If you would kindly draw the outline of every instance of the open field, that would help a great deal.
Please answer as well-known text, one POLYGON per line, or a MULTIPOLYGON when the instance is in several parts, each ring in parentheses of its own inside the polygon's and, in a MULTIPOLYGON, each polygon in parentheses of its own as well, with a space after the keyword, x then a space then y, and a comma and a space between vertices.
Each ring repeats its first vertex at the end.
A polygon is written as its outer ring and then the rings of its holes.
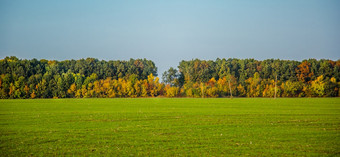
POLYGON ((340 156, 340 98, 290 98, 286 99, 246 98, 225 99, 221 98, 213 99, 193 99, 187 98, 177 99, 155 98, 141 98, 139 99, 58 99, 0 100, 0 156, 23 156, 96 155, 100 156, 107 155, 139 156, 152 155, 167 156, 208 155, 219 156, 223 155, 278 156, 340 156))

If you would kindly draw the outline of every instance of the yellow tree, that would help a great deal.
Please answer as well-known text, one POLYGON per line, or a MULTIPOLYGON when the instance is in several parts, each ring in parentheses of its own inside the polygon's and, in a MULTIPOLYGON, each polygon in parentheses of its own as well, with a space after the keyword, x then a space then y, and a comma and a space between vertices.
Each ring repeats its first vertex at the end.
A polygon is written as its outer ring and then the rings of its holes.
POLYGON ((109 77, 104 80, 101 80, 102 84, 101 93, 103 98, 104 97, 111 97, 114 95, 111 95, 114 87, 113 84, 113 82, 111 78, 109 77), (108 92, 110 91, 111 93, 108 92))
POLYGON ((154 77, 152 73, 148 76, 147 81, 147 85, 148 83, 147 90, 151 97, 152 95, 152 98, 155 94, 153 88, 154 90, 154 77))
POLYGON ((77 89, 76 90, 76 85, 73 83, 67 91, 67 93, 70 95, 68 96, 72 98, 75 97, 77 89))
POLYGON ((184 93, 186 97, 194 97, 193 87, 193 83, 190 81, 189 81, 183 85, 183 93, 184 93))
POLYGON ((110 86, 109 84, 110 88, 108 90, 108 97, 112 98, 117 97, 117 80, 111 80, 110 82, 110 86))
POLYGON ((215 78, 211 78, 206 84, 207 89, 206 90, 207 95, 210 97, 217 97, 218 95, 218 89, 219 88, 215 87, 216 82, 215 78))
POLYGON ((137 96, 134 86, 133 82, 129 81, 127 81, 127 90, 128 94, 127 92, 128 97, 137 97, 137 96))
POLYGON ((96 93, 93 88, 94 87, 93 83, 88 83, 87 88, 87 97, 96 97, 97 96, 96 93))
POLYGON ((164 84, 159 82, 159 77, 156 77, 155 80, 155 93, 157 93, 157 96, 162 94, 163 92, 164 87, 165 85, 164 84))
POLYGON ((81 89, 81 94, 83 98, 88 98, 89 96, 88 95, 88 91, 86 86, 84 84, 81 89))
POLYGON ((179 92, 179 87, 171 87, 170 84, 167 84, 165 87, 166 95, 164 96, 170 97, 174 97, 178 96, 179 92))
POLYGON ((102 92, 103 92, 101 88, 101 82, 100 84, 101 80, 99 81, 97 80, 93 82, 93 89, 94 93, 97 93, 95 95, 99 97, 102 97, 102 92))
POLYGON ((36 95, 34 89, 33 91, 30 95, 32 99, 36 98, 36 95))
POLYGON ((261 81, 265 84, 263 84, 264 88, 262 94, 263 97, 274 97, 275 93, 275 80, 269 79, 270 80, 265 80, 261 81))
POLYGON ((281 85, 281 86, 283 90, 282 96, 285 97, 294 97, 299 96, 299 95, 301 92, 303 88, 303 83, 299 81, 297 82, 293 82, 289 80, 287 81, 281 85))
POLYGON ((219 78, 219 79, 216 84, 218 91, 219 95, 222 96, 226 96, 227 94, 228 89, 227 86, 228 88, 228 83, 226 77, 222 77, 224 78, 219 78))
POLYGON ((129 96, 128 93, 129 92, 128 89, 128 84, 126 80, 122 79, 121 86, 123 88, 121 88, 123 96, 124 97, 128 97, 129 96))
POLYGON ((14 98, 14 93, 16 90, 16 89, 13 83, 10 83, 9 91, 8 95, 9 93, 10 98, 14 98))
POLYGON ((239 96, 243 97, 246 96, 247 93, 244 86, 241 85, 243 84, 239 84, 237 87, 237 91, 238 95, 239 96))
POLYGON ((159 94, 160 89, 159 88, 159 78, 157 77, 156 76, 153 82, 153 89, 152 90, 153 96, 158 96, 159 94))
POLYGON ((81 98, 82 96, 82 89, 78 89, 75 94, 76 99, 77 98, 81 98))
POLYGON ((30 94, 29 96, 29 88, 26 84, 24 88, 26 98, 29 98, 30 94))
POLYGON ((134 85, 135 92, 137 96, 137 97, 141 96, 141 90, 142 92, 141 85, 143 81, 141 80, 137 80, 135 84, 134 85))
POLYGON ((325 87, 324 89, 325 84, 324 80, 323 75, 320 75, 320 76, 315 79, 315 80, 311 82, 311 87, 313 96, 317 96, 320 97, 324 96, 325 92, 324 93, 325 87))
POLYGON ((143 80, 143 81, 141 85, 141 96, 143 97, 147 97, 148 96, 148 92, 147 88, 148 90, 148 85, 147 80, 143 80))
POLYGON ((260 77, 258 72, 257 71, 254 75, 254 77, 251 77, 246 80, 246 82, 248 85, 247 96, 250 97, 256 97, 260 95, 260 87, 259 85, 260 81, 260 77))
POLYGON ((159 78, 158 77, 154 77, 152 73, 148 76, 147 81, 148 86, 147 90, 150 95, 151 96, 153 97, 159 95, 159 91, 161 90, 160 88, 162 87, 159 82, 159 78))

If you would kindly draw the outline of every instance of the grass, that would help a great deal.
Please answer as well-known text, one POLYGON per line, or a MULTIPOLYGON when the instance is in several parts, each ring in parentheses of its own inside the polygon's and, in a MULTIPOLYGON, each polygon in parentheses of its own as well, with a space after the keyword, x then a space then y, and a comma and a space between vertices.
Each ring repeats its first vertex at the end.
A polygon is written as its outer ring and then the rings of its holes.
POLYGON ((246 98, 225 99, 221 98, 213 99, 193 99, 187 98, 177 99, 155 98, 135 99, 60 99, 0 100, 0 156, 118 156, 237 156, 241 155, 260 156, 340 156, 340 98, 290 98, 286 99, 246 98))

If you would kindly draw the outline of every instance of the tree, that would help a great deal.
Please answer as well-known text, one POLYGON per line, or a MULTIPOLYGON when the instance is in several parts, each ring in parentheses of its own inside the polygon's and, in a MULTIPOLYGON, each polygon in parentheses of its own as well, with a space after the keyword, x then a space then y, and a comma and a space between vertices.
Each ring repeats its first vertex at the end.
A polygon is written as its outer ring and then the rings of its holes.
POLYGON ((171 67, 169 70, 164 72, 162 78, 163 82, 167 84, 170 84, 170 86, 178 86, 179 84, 179 75, 180 75, 177 70, 171 67))
POLYGON ((69 97, 73 98, 74 97, 75 97, 77 89, 76 85, 73 83, 67 91, 69 97))
POLYGON ((224 78, 219 78, 216 84, 219 96, 220 96, 222 97, 227 95, 228 89, 228 82, 226 78, 227 77, 222 77, 224 78))
POLYGON ((165 91, 167 97, 177 97, 179 93, 179 87, 171 87, 169 83, 165 88, 166 93, 165 91))
POLYGON ((283 84, 283 96, 286 97, 298 97, 302 91, 303 89, 303 83, 301 82, 293 82, 289 80, 287 81, 283 84))
POLYGON ((307 61, 303 61, 300 65, 299 64, 296 70, 297 75, 298 79, 302 82, 308 82, 312 79, 311 78, 314 74, 315 73, 311 72, 310 67, 311 64, 307 61))
POLYGON ((265 86, 264 87, 262 94, 263 97, 274 97, 274 99, 277 93, 277 88, 275 80, 269 79, 267 80, 262 80, 261 82, 261 86, 265 86))
POLYGON ((256 97, 260 96, 260 88, 259 84, 261 79, 258 72, 257 71, 254 75, 254 77, 250 77, 250 78, 246 80, 246 82, 248 85, 247 96, 250 97, 256 97))
POLYGON ((325 85, 323 75, 322 75, 318 77, 317 78, 317 79, 311 82, 312 94, 313 96, 317 96, 320 97, 324 96, 325 92, 324 93, 325 89, 325 85))
POLYGON ((247 93, 243 85, 242 87, 242 84, 239 84, 237 87, 238 96, 242 97, 246 96, 247 93))
POLYGON ((36 98, 36 95, 34 90, 30 95, 30 96, 32 99, 36 98))
POLYGON ((324 92, 326 97, 334 97, 338 96, 339 89, 338 86, 337 82, 335 78, 336 77, 333 77, 329 79, 328 77, 326 80, 323 81, 325 82, 324 87, 324 92))

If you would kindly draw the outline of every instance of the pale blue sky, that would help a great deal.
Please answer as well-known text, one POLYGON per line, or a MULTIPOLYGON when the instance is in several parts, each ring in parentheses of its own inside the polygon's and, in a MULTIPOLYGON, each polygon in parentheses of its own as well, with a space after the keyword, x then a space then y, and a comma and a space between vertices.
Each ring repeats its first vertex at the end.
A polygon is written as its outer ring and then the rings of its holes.
POLYGON ((20 58, 54 59, 58 60, 73 59, 92 57, 107 60, 126 60, 130 58, 145 58, 153 60, 159 69, 158 74, 160 75, 171 66, 176 67, 181 60, 188 60, 196 58, 204 59, 229 58, 253 58, 261 60, 271 58, 300 60, 311 58, 319 59, 323 58, 335 60, 340 59, 340 0, 237 0, 233 1, 223 0, 172 0, 168 1, 144 0, 123 0, 119 1, 109 0, 57 0, 53 1, 45 0, 0 0, 0 57, 15 55, 20 58))

